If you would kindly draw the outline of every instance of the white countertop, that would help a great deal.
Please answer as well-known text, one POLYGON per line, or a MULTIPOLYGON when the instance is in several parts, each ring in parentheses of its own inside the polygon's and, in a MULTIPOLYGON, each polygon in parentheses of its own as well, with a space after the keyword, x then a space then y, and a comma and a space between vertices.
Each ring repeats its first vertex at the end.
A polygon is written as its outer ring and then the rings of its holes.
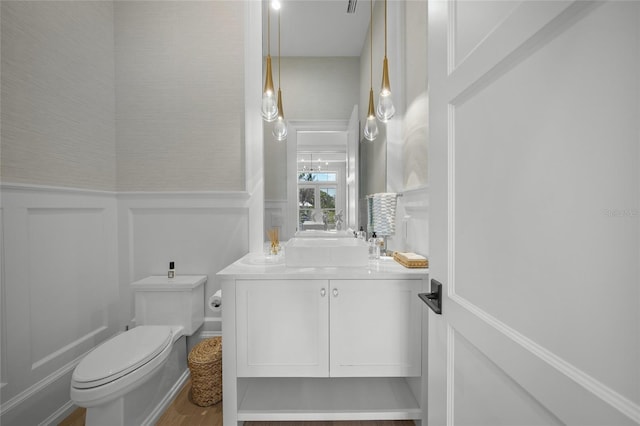
POLYGON ((378 260, 370 260, 367 267, 313 267, 297 268, 285 267, 284 256, 275 256, 267 257, 261 253, 249 253, 216 274, 224 278, 245 279, 290 279, 303 278, 338 279, 400 279, 413 278, 420 279, 426 277, 429 269, 405 268, 390 257, 382 257, 378 260))

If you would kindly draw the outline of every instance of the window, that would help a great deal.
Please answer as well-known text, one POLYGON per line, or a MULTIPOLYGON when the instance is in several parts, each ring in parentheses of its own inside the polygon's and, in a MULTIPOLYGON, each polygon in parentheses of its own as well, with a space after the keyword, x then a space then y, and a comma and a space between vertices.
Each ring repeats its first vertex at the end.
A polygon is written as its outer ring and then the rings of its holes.
POLYGON ((335 223, 337 188, 337 172, 310 172, 300 171, 298 178, 299 206, 299 229, 303 229, 313 227, 320 227, 319 223, 326 223, 328 229, 335 228, 335 223), (317 222, 314 224, 309 224, 304 222, 317 222))

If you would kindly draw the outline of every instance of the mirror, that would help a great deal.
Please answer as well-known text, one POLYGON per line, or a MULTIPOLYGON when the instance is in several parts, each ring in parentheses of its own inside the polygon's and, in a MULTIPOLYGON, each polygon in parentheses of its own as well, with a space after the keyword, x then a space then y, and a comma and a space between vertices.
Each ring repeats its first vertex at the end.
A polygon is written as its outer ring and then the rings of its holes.
MULTIPOLYGON (((373 55, 371 59, 369 34, 370 2, 358 1, 354 15, 347 13, 348 1, 304 0, 282 1, 280 28, 280 47, 282 56, 278 58, 278 12, 271 10, 270 49, 268 44, 267 1, 263 5, 263 56, 270 52, 272 58, 274 87, 282 89, 283 108, 288 127, 288 140, 278 143, 272 135, 273 123, 263 122, 265 185, 265 229, 279 228, 282 240, 288 239, 301 229, 336 229, 335 215, 343 210, 342 229, 366 226, 366 195, 378 192, 400 191, 406 188, 404 160, 414 154, 405 151, 400 137, 405 96, 405 40, 410 32, 416 34, 410 3, 422 4, 424 12, 420 17, 424 30, 420 54, 426 59, 426 1, 389 1, 387 14, 388 28, 387 40, 391 82, 397 114, 388 124, 378 123, 380 132, 375 142, 359 142, 362 138, 359 123, 363 123, 368 104, 369 89, 372 85, 376 101, 380 86, 384 45, 384 1, 374 2, 373 55)), ((425 81, 419 90, 426 91, 426 65, 414 71, 425 81)))

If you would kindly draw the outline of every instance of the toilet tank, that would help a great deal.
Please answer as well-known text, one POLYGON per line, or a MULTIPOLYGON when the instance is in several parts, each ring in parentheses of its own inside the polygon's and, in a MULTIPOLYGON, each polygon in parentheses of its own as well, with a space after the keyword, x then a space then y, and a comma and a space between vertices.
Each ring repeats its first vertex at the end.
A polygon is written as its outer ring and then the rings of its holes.
POLYGON ((166 276, 151 276, 130 284, 134 292, 136 325, 160 325, 183 326, 185 335, 190 336, 204 323, 204 285, 207 281, 207 275, 176 275, 173 279, 166 276))

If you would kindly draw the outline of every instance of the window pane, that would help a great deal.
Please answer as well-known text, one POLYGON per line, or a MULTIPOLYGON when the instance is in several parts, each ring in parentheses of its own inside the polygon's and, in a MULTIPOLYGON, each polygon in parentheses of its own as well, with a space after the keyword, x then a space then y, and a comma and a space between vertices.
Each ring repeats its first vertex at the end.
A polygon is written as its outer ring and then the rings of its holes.
POLYGON ((324 172, 326 173, 316 173, 317 178, 316 179, 317 181, 324 182, 335 182, 336 180, 336 173, 324 172))
POLYGON ((301 224, 307 221, 311 221, 312 219, 312 214, 313 210, 304 209, 300 209, 299 212, 299 223, 301 224))
POLYGON ((323 210, 323 214, 326 214, 327 218, 327 223, 330 225, 335 225, 335 210, 323 210))
POLYGON ((299 208, 313 208, 315 205, 315 193, 314 188, 299 188, 299 208))
POLYGON ((299 174, 298 178, 299 182, 311 182, 315 180, 315 177, 313 173, 305 172, 299 172, 299 174))
POLYGON ((298 171, 298 178, 299 182, 336 182, 337 176, 336 172, 314 172, 298 171))
POLYGON ((335 208, 336 188, 320 188, 321 193, 320 191, 321 206, 319 206, 323 209, 331 208, 335 208))

